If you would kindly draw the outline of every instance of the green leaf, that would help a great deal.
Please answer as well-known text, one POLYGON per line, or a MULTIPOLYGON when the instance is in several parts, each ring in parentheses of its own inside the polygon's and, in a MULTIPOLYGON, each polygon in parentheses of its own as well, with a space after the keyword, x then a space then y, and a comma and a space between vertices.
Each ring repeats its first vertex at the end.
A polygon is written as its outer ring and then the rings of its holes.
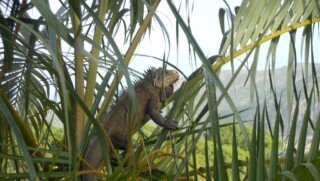
POLYGON ((265 168, 265 125, 265 115, 267 111, 266 104, 265 104, 263 108, 263 111, 261 120, 258 121, 258 140, 257 155, 258 153, 257 160, 257 180, 262 180, 266 177, 265 168))
POLYGON ((283 175, 287 177, 288 178, 289 178, 294 181, 299 181, 299 180, 295 174, 289 171, 285 171, 281 173, 283 175))
MULTIPOLYGON (((279 155, 278 157, 279 151, 279 136, 280 128, 279 130, 281 116, 280 107, 281 106, 278 106, 276 115, 276 119, 274 124, 273 137, 272 147, 270 159, 269 172, 269 179, 274 180, 277 174, 277 170, 279 169, 279 161, 278 163, 279 155)), ((281 104, 281 100, 280 98, 279 104, 281 104)))
POLYGON ((218 161, 214 164, 215 170, 215 172, 219 173, 219 174, 218 178, 213 178, 216 180, 226 180, 228 179, 226 170, 225 165, 224 157, 223 154, 221 140, 220 136, 219 123, 218 111, 215 107, 216 104, 217 106, 216 89, 215 84, 213 79, 210 75, 207 69, 204 69, 204 74, 206 86, 206 91, 208 103, 209 116, 208 119, 211 120, 211 123, 213 127, 212 133, 213 131, 213 138, 215 147, 214 151, 215 155, 214 159, 218 161))
POLYGON ((38 177, 33 163, 31 159, 31 157, 27 149, 26 145, 22 136, 20 132, 20 130, 14 119, 14 118, 8 107, 6 102, 8 102, 3 99, 4 95, 4 93, 0 88, 0 95, 1 93, 0 100, 0 110, 1 114, 7 121, 14 133, 16 138, 17 143, 19 146, 20 151, 24 158, 28 169, 29 171, 29 175, 31 180, 36 180, 38 177))
POLYGON ((206 179, 207 181, 211 181, 212 176, 210 175, 212 175, 210 169, 210 159, 208 151, 209 150, 208 147, 208 135, 206 131, 205 138, 205 157, 206 173, 206 179))
POLYGON ((310 119, 311 109, 312 96, 314 91, 313 90, 315 89, 312 89, 310 93, 309 98, 307 98, 307 105, 303 119, 302 125, 301 126, 299 138, 296 156, 295 166, 296 166, 302 163, 304 159, 305 151, 305 147, 307 135, 308 121, 310 119))
POLYGON ((318 118, 316 120, 316 125, 313 135, 311 145, 309 152, 309 156, 308 160, 311 161, 309 160, 315 159, 319 151, 320 134, 320 114, 318 111, 318 118))
POLYGON ((238 155, 238 149, 237 138, 235 126, 236 126, 235 119, 233 121, 232 129, 233 131, 232 136, 233 134, 232 145, 232 176, 232 180, 235 181, 240 181, 240 174, 239 176, 240 171, 238 155))
POLYGON ((315 165, 309 162, 303 164, 309 171, 312 175, 313 177, 316 181, 320 181, 320 175, 318 170, 315 166, 315 165))
POLYGON ((297 126, 298 117, 299 111, 300 95, 296 101, 296 104, 295 109, 293 115, 293 119, 291 122, 290 130, 287 143, 286 155, 285 158, 284 171, 290 171, 293 169, 294 165, 294 160, 295 142, 295 137, 297 126))

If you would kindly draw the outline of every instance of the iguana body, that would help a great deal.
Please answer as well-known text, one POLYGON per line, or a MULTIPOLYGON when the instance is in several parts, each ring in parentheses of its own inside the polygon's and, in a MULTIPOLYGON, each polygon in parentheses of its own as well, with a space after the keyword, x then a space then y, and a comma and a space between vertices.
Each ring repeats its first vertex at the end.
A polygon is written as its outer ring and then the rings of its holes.
MULTIPOLYGON (((178 128, 177 124, 171 120, 165 120, 159 112, 158 107, 159 102, 164 100, 166 96, 170 96, 173 92, 173 84, 179 80, 179 72, 172 70, 166 70, 164 73, 162 68, 151 68, 145 72, 145 76, 135 84, 135 91, 137 98, 138 111, 139 115, 131 116, 140 119, 133 121, 134 130, 136 130, 137 126, 141 126, 145 124, 143 121, 148 114, 152 120, 159 125, 167 129, 176 129, 178 128)), ((104 128, 108 134, 115 149, 127 151, 128 147, 129 129, 129 125, 133 122, 128 120, 129 115, 128 110, 128 105, 129 97, 127 92, 124 92, 119 101, 107 116, 102 121, 104 124, 104 128)), ((98 139, 94 139, 89 145, 84 158, 90 165, 97 169, 103 158, 100 144, 98 139)), ((96 179, 95 175, 91 174, 88 174, 83 177, 83 181, 95 181, 96 179)), ((88 170, 88 168, 84 166, 83 170, 88 170)))

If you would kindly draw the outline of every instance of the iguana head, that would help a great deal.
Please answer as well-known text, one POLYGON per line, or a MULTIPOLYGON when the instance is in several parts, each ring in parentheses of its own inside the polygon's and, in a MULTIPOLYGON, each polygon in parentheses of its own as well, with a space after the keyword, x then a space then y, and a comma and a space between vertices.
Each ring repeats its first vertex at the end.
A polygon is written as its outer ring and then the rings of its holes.
POLYGON ((157 69, 153 67, 151 67, 147 72, 148 79, 152 81, 153 86, 158 89, 165 88, 177 82, 179 78, 179 74, 178 71, 174 70, 166 70, 164 71, 161 67, 157 69))

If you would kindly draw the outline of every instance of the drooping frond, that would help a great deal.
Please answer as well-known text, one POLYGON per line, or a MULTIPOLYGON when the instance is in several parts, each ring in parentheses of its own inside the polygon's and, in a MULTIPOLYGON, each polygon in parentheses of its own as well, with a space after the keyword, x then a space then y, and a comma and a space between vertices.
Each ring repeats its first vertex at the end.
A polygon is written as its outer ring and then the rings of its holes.
POLYGON ((271 40, 291 31, 297 30, 299 28, 303 28, 320 21, 319 3, 313 0, 301 1, 286 1, 270 0, 254 1, 244 0, 234 16, 230 14, 231 21, 233 21, 233 29, 224 33, 227 38, 219 55, 226 55, 226 57, 216 63, 216 67, 220 67, 224 64, 230 61, 230 50, 231 42, 233 45, 233 51, 232 49, 233 59, 247 52, 256 46, 271 40))

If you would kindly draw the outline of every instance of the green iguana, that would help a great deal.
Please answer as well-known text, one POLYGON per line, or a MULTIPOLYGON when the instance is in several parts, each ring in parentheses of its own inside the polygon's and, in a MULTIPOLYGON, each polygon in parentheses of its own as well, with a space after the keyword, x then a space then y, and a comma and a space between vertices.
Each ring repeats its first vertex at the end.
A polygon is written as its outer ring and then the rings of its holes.
MULTIPOLYGON (((177 82, 179 78, 179 73, 174 70, 165 70, 165 73, 161 67, 157 69, 152 67, 153 68, 148 69, 142 79, 137 82, 134 87, 137 98, 138 111, 139 115, 131 116, 137 118, 138 116, 140 120, 134 121, 134 130, 136 131, 138 126, 143 126, 146 122, 144 118, 149 115, 152 120, 163 128, 174 130, 178 129, 177 123, 171 120, 165 120, 158 110, 158 104, 163 101, 173 93, 173 84, 177 82)), ((129 100, 128 93, 124 92, 115 106, 111 110, 107 116, 101 120, 105 129, 108 134, 115 149, 127 151, 128 147, 129 125, 132 121, 128 121, 128 102, 129 100)), ((84 158, 90 165, 97 169, 102 161, 103 157, 99 140, 96 138, 90 142, 86 152, 84 158)), ((87 174, 83 176, 83 181, 95 181, 97 177, 93 174, 87 174)), ((84 165, 83 170, 89 170, 89 168, 84 165)))

